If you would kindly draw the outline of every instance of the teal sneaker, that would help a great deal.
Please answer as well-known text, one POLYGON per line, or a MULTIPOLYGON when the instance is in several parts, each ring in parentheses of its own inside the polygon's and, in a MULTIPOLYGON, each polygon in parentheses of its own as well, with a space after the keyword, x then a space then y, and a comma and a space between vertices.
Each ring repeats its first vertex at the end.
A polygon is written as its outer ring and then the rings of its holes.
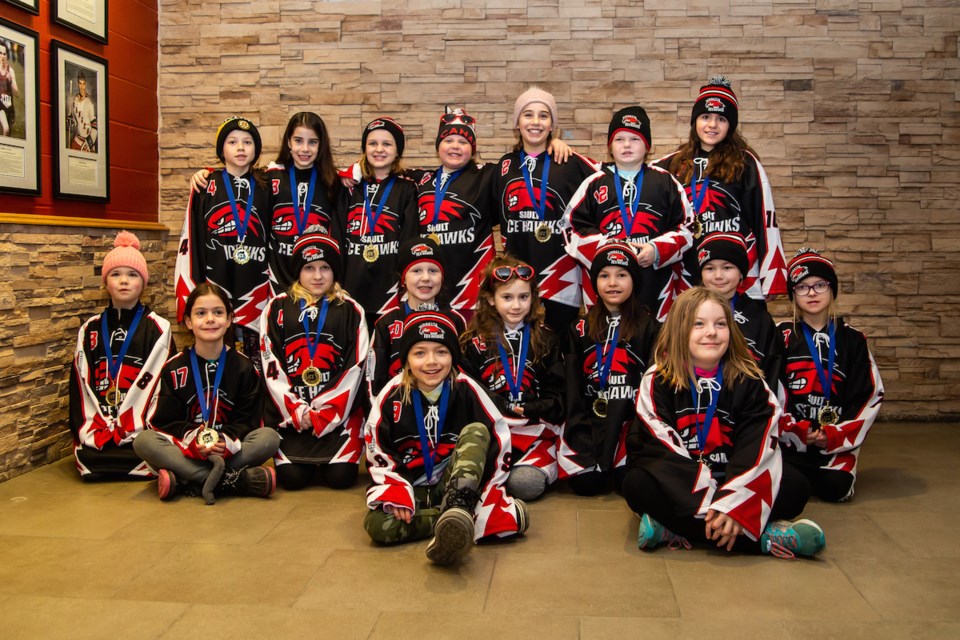
POLYGON ((825 546, 825 535, 820 526, 808 519, 802 519, 794 522, 783 520, 768 523, 760 538, 761 549, 763 553, 783 558, 793 558, 797 556, 813 556, 820 552, 825 546))
POLYGON ((638 548, 643 549, 652 549, 666 541, 670 549, 692 549, 691 545, 686 539, 671 532, 656 520, 644 512, 641 518, 638 534, 638 548))

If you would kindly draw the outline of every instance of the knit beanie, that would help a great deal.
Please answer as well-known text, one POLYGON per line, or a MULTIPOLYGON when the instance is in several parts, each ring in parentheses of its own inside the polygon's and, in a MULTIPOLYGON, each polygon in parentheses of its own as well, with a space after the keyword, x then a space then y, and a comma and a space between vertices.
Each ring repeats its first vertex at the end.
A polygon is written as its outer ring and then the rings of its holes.
POLYGON ((450 135, 458 135, 462 136, 468 140, 471 146, 472 154, 476 154, 476 136, 474 127, 476 120, 462 109, 452 109, 447 106, 445 114, 441 116, 436 142, 436 147, 439 148, 440 142, 446 137, 450 135))
POLYGON ((613 115, 608 128, 608 148, 616 134, 621 131, 626 131, 640 136, 649 150, 651 146, 651 127, 649 118, 643 108, 639 106, 629 106, 618 111, 613 115))
POLYGON ((733 264, 739 269, 742 277, 746 277, 749 270, 749 263, 746 242, 739 233, 715 232, 709 234, 702 240, 698 249, 697 256, 700 270, 702 271, 706 264, 713 260, 724 260, 733 264))
POLYGON ((513 118, 513 128, 516 129, 519 125, 519 119, 522 112, 527 106, 533 103, 542 103, 547 107, 551 115, 552 127, 555 131, 558 126, 556 101, 553 95, 537 87, 530 87, 518 97, 515 103, 513 118))
POLYGON ((341 278, 341 251, 337 241, 328 235, 318 231, 319 227, 314 226, 298 239, 293 246, 291 260, 291 266, 298 279, 301 270, 307 264, 321 260, 327 262, 333 273, 334 280, 339 282, 341 278))
POLYGON ((440 255, 440 248, 436 241, 428 237, 424 238, 417 237, 408 239, 401 244, 398 253, 398 270, 400 274, 400 282, 403 283, 407 272, 414 264, 426 261, 435 264, 440 270, 443 276, 444 270, 440 255))
POLYGON ((590 273, 591 284, 597 291, 597 282, 600 272, 604 267, 613 266, 624 268, 629 272, 633 282, 633 289, 636 293, 642 288, 643 278, 642 268, 635 252, 629 244, 619 241, 610 241, 599 248, 591 264, 590 273))
POLYGON ((729 135, 736 130, 738 122, 738 101, 729 81, 726 77, 721 75, 712 77, 707 84, 700 88, 700 92, 693 106, 690 123, 692 126, 699 116, 705 113, 715 113, 726 118, 729 124, 729 135))
POLYGON ((817 250, 810 248, 800 248, 789 262, 787 268, 789 284, 788 291, 789 299, 794 300, 794 287, 806 278, 811 276, 815 276, 825 279, 830 285, 835 300, 838 295, 838 280, 834 265, 831 261, 821 255, 817 250))
POLYGON ((361 153, 365 152, 368 137, 371 132, 380 129, 386 130, 393 136, 397 149, 397 153, 398 157, 402 157, 404 150, 405 140, 402 126, 398 122, 391 118, 387 117, 379 117, 367 124, 363 131, 361 146, 361 153))
POLYGON ((114 248, 107 253, 103 260, 102 273, 103 282, 106 282, 108 274, 114 269, 120 267, 127 267, 136 270, 143 280, 145 287, 149 281, 149 271, 144 257, 139 250, 141 246, 139 239, 136 235, 125 230, 118 233, 114 242, 114 248))
POLYGON ((401 337, 399 343, 399 354, 401 363, 405 365, 410 350, 416 343, 424 341, 440 343, 446 346, 451 352, 453 369, 456 370, 461 356, 458 331, 452 320, 445 314, 435 311, 420 311, 410 314, 405 320, 401 337))
POLYGON ((255 151, 251 166, 255 165, 261 153, 262 147, 262 142, 258 129, 249 119, 239 116, 231 116, 222 122, 217 131, 216 144, 216 154, 222 163, 224 160, 223 147, 227 137, 232 131, 239 130, 248 133, 252 136, 254 143, 255 151))

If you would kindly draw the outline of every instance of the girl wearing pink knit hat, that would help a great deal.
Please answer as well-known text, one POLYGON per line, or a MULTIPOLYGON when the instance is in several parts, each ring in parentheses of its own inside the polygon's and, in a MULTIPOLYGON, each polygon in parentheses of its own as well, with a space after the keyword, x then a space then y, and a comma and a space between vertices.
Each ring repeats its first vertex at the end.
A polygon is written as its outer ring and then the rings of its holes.
POLYGON ((145 478, 151 475, 146 465, 134 452, 131 445, 136 435, 144 429, 146 413, 163 365, 174 347, 169 322, 152 311, 140 301, 140 295, 149 281, 149 271, 137 236, 121 230, 103 261, 102 278, 111 302, 103 312, 91 317, 80 327, 70 379, 70 426, 74 439, 74 456, 82 479, 123 476, 145 478))

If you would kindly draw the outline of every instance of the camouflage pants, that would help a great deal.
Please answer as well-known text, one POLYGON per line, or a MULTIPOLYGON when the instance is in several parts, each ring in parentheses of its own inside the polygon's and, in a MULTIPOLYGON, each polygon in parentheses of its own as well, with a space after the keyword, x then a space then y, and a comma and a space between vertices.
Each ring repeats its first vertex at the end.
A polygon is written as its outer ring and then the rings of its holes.
POLYGON ((430 538, 433 534, 435 524, 441 512, 440 506, 447 489, 472 489, 479 492, 491 437, 488 429, 480 423, 470 423, 461 429, 456 447, 440 482, 430 487, 424 486, 414 487, 415 511, 410 524, 385 513, 380 507, 368 512, 364 521, 364 528, 376 543, 393 544, 430 538))

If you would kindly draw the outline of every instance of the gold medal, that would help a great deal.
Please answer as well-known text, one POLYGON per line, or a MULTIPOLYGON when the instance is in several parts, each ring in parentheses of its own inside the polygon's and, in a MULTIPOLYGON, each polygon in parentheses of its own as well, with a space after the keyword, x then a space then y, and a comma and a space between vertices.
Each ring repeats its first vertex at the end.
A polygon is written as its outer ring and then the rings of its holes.
POLYGON ((215 445, 219 439, 219 433, 214 429, 206 426, 197 436, 197 443, 205 448, 209 448, 215 445))
POLYGON ((118 388, 114 386, 108 389, 105 398, 107 404, 112 407, 115 407, 119 405, 121 401, 121 395, 118 388))
POLYGON ((838 411, 830 405, 824 405, 818 412, 818 421, 821 426, 836 424, 840 417, 838 411))
POLYGON ((305 384, 312 387, 319 385, 322 379, 321 371, 316 366, 311 366, 304 370, 302 375, 302 379, 305 384))
POLYGON ((235 249, 233 256, 234 262, 239 265, 243 265, 247 263, 251 260, 251 254, 249 250, 243 244, 239 244, 235 249))
POLYGON ((431 233, 427 235, 427 238, 433 241, 438 245, 442 245, 441 240, 438 234, 436 233, 431 233))
POLYGON ((535 236, 536 240, 542 243, 549 241, 552 236, 552 229, 549 223, 544 221, 538 224, 535 230, 535 236))
POLYGON ((362 253, 364 260, 370 263, 376 262, 379 257, 380 253, 379 249, 376 245, 372 244, 365 245, 362 253))
POLYGON ((608 400, 602 396, 595 399, 592 406, 592 409, 595 415, 600 418, 607 418, 608 400))
POLYGON ((699 218, 695 218, 692 224, 692 230, 694 238, 698 239, 702 237, 704 232, 704 227, 702 223, 699 218))

